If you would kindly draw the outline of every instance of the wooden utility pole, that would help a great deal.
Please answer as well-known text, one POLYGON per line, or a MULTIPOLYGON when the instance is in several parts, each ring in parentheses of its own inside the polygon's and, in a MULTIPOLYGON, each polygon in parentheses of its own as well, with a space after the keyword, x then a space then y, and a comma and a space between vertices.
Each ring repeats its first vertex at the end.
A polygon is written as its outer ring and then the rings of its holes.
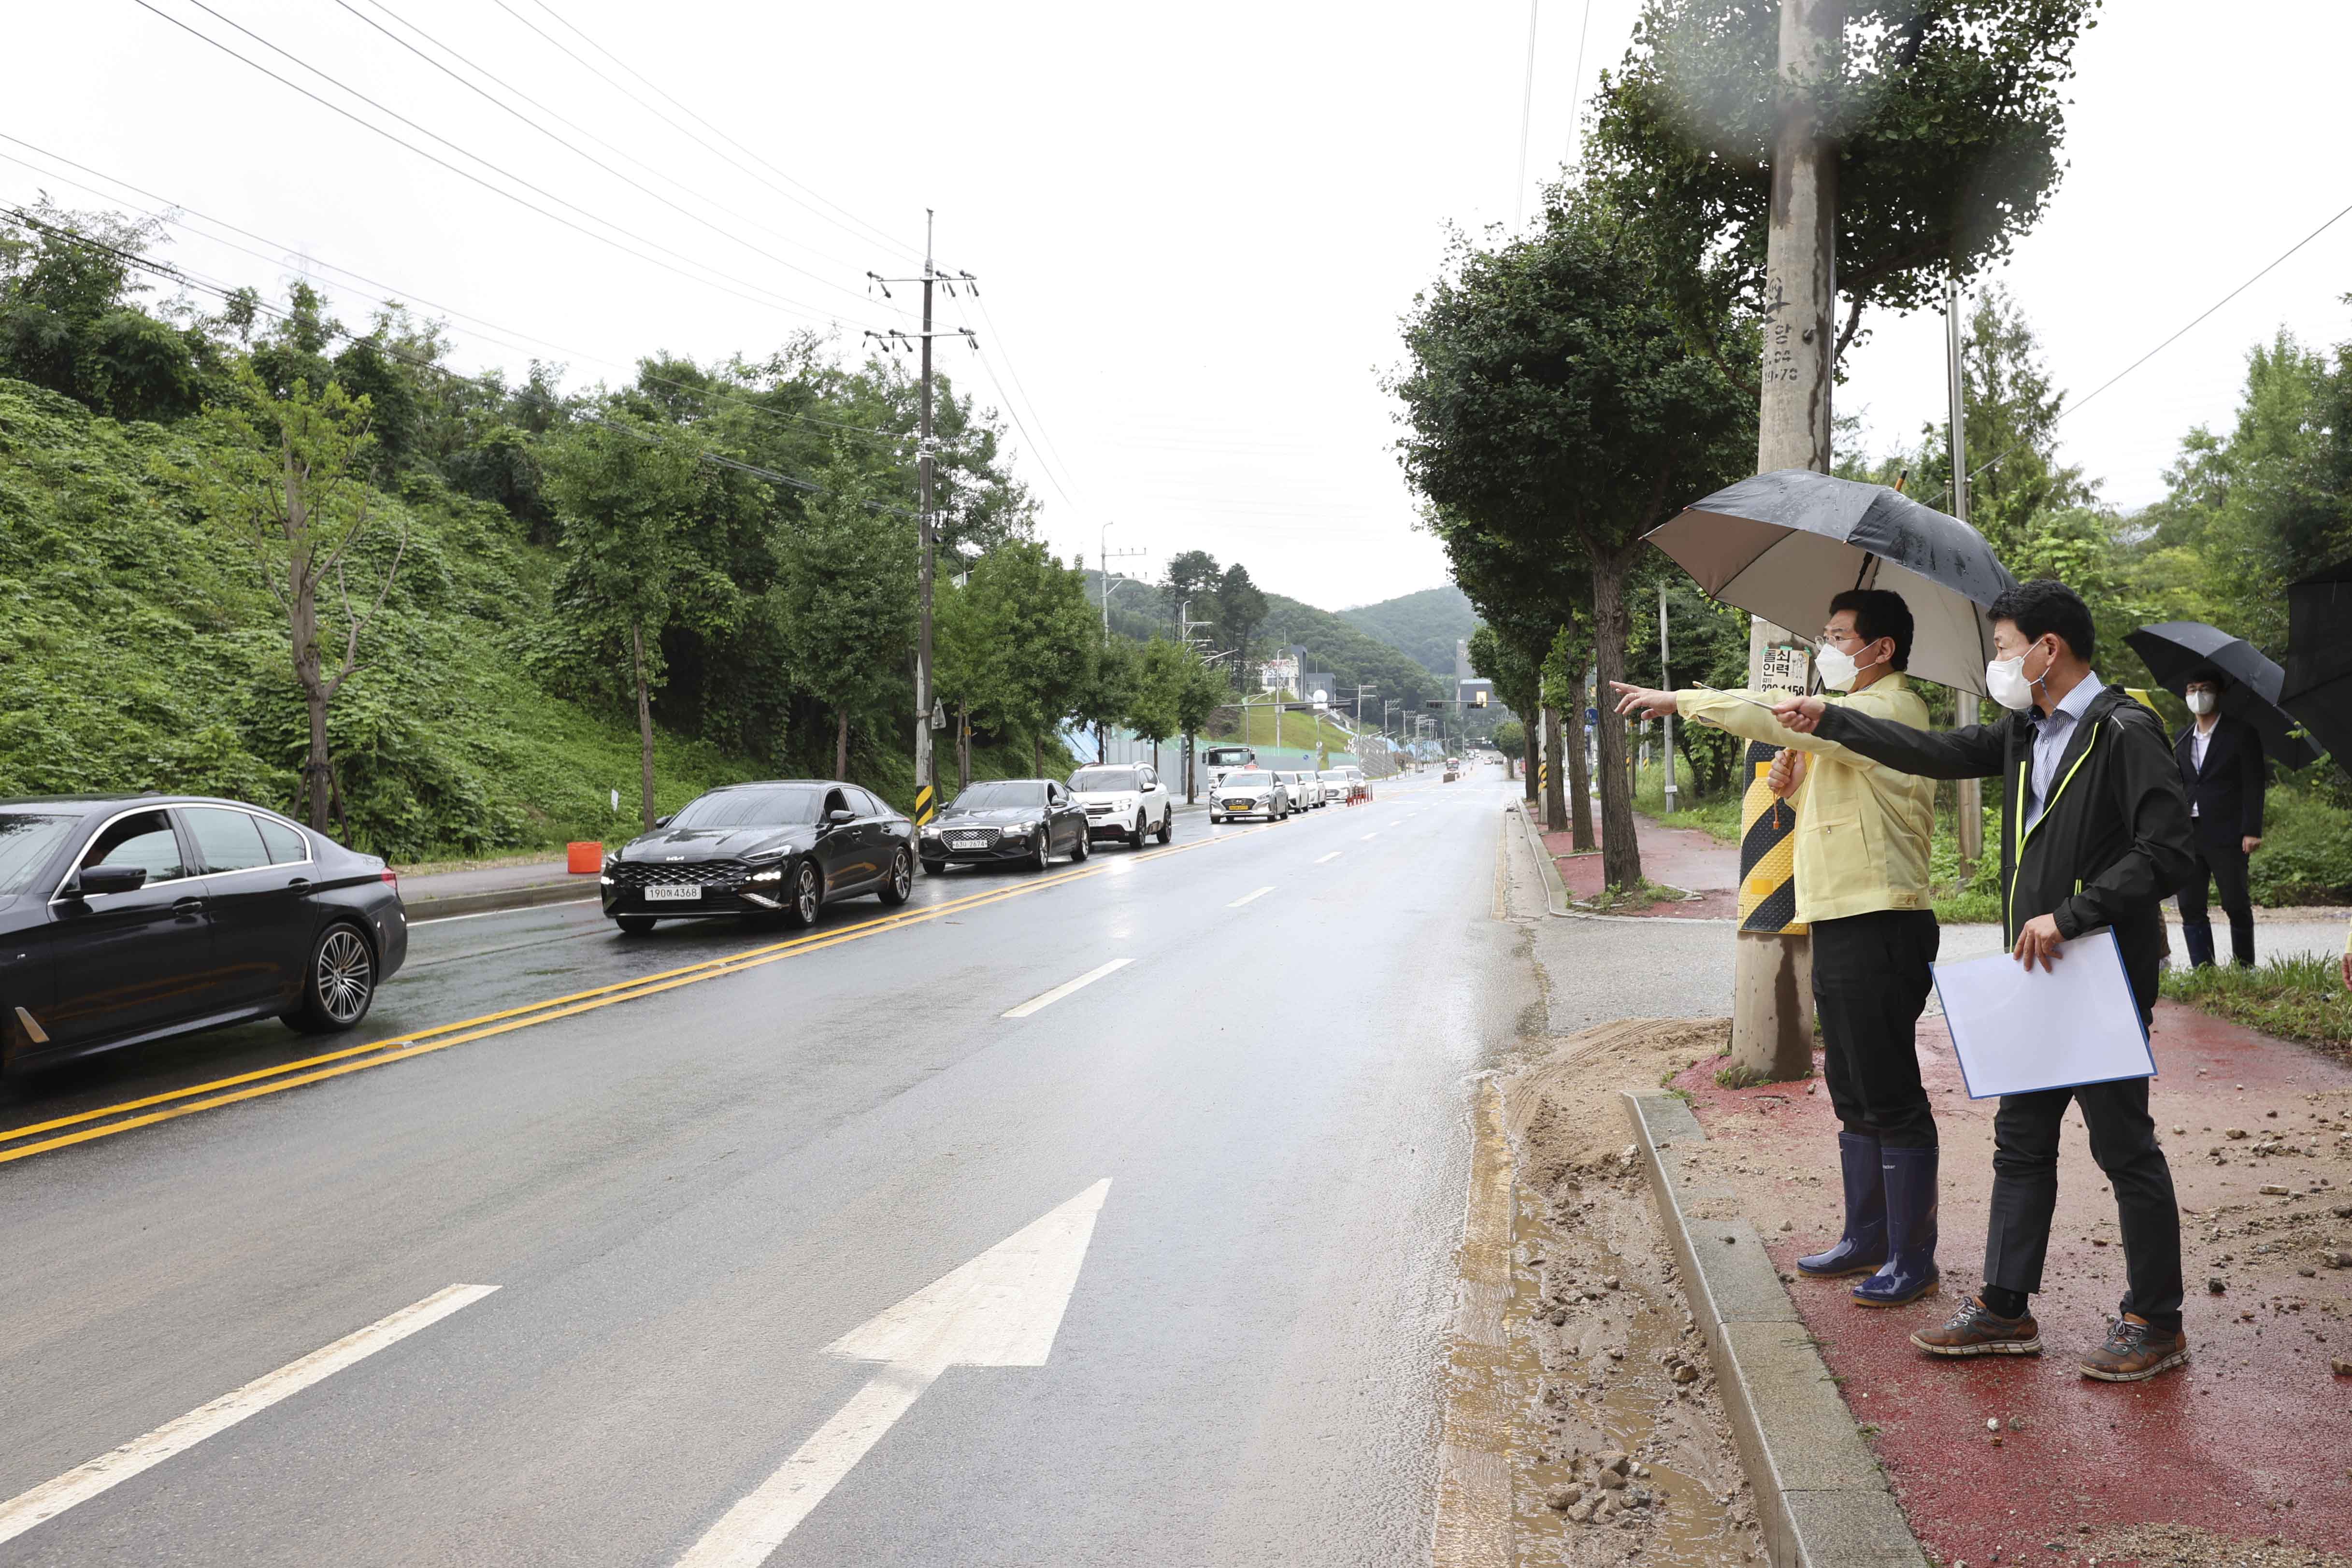
MULTIPOLYGON (((1836 149, 1826 134, 1813 89, 1836 73, 1842 51, 1846 0, 1781 0, 1778 45, 1781 103, 1772 158, 1760 386, 1759 472, 1797 468, 1826 473, 1831 466, 1835 294, 1836 149)), ((1810 941, 1793 918, 1792 814, 1773 801, 1762 780, 1773 749, 1751 745, 1746 753, 1750 778, 1743 810, 1741 926, 1737 931, 1732 1069, 1758 1078, 1789 1080, 1810 1073, 1812 1024, 1810 941)), ((1795 636, 1759 618, 1750 623, 1749 686, 1803 685, 1808 664, 1795 636)))
MULTIPOLYGON (((1949 452, 1953 516, 1965 523, 1969 519, 1969 479, 1965 434, 1965 384, 1961 317, 1966 296, 1956 276, 1947 280, 1949 452)), ((1982 852, 1981 781, 1972 778, 1956 781, 1956 824, 1962 881, 1972 878, 1982 852)), ((1979 697, 1973 691, 1957 691, 1957 724, 1963 728, 1979 722, 1979 697)))

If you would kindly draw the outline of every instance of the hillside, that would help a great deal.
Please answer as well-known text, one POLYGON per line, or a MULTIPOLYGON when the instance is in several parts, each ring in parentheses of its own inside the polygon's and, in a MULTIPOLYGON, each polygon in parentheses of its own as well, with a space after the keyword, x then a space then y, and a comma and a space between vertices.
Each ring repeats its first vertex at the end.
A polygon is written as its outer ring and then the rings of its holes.
MULTIPOLYGON (((303 705, 289 664, 285 618, 260 582, 245 542, 200 511, 190 478, 210 457, 199 421, 168 427, 96 417, 79 402, 22 382, 0 378, 0 596, 11 608, 0 623, 0 797, 149 789, 215 793, 291 809, 306 737, 303 705)), ((370 504, 410 530, 397 588, 362 648, 366 665, 337 697, 330 721, 355 846, 403 860, 460 856, 635 834, 638 740, 629 712, 553 695, 531 674, 551 621, 557 559, 501 507, 460 497, 430 475, 404 476, 398 496, 374 491, 370 504)), ((759 758, 656 730, 658 809, 672 811, 706 787, 785 771, 786 758, 759 758)), ((913 793, 906 758, 854 749, 852 776, 904 805, 913 793)))
POLYGON ((1469 637, 1479 620, 1466 595, 1456 586, 1450 584, 1338 612, 1339 618, 1371 636, 1399 649, 1438 675, 1450 678, 1454 671, 1456 642, 1469 637))
MULTIPOLYGON (((1340 690, 1334 695, 1352 702, 1356 684, 1380 687, 1381 698, 1405 701, 1417 708, 1424 699, 1450 695, 1450 651, 1445 677, 1436 676, 1410 655, 1332 612, 1269 591, 1266 618, 1252 637, 1253 651, 1259 656, 1293 643, 1305 646, 1316 666, 1333 674, 1340 690)), ((1158 586, 1122 581, 1111 599, 1110 618, 1114 632, 1138 641, 1171 634, 1174 609, 1158 586)), ((1085 574, 1089 600, 1100 602, 1100 578, 1090 569, 1085 574)), ((1369 724, 1375 711, 1368 696, 1365 711, 1369 724)))

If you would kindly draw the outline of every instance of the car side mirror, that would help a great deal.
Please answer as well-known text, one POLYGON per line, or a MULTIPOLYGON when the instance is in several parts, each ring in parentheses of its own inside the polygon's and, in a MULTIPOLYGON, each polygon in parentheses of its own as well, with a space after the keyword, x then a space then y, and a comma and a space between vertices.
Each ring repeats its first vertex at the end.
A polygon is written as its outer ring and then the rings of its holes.
POLYGON ((143 867, 130 865, 97 865, 82 868, 68 891, 70 895, 79 897, 123 893, 137 890, 145 884, 149 873, 143 867))
POLYGON ((857 820, 855 812, 845 810, 837 810, 828 813, 826 820, 828 824, 837 826, 853 822, 857 820))
POLYGON ((673 815, 666 814, 656 818, 654 822, 654 828, 657 830, 667 827, 673 820, 673 815))

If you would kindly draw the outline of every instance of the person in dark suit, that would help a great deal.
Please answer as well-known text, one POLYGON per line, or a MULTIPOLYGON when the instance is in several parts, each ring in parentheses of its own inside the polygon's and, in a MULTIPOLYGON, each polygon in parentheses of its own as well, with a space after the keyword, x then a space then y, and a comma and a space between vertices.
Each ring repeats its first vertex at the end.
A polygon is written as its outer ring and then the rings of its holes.
POLYGON ((2218 712, 2229 679, 2218 669, 2207 665, 2190 674, 2183 692, 2193 716, 2173 744, 2190 805, 2197 867, 2178 894, 2185 937, 2192 966, 2211 966, 2216 958, 2207 902, 2208 883, 2217 883, 2231 930, 2234 964, 2246 968, 2254 964, 2254 933, 2248 874, 2249 857, 2261 842, 2267 769, 2259 734, 2248 722, 2218 712))

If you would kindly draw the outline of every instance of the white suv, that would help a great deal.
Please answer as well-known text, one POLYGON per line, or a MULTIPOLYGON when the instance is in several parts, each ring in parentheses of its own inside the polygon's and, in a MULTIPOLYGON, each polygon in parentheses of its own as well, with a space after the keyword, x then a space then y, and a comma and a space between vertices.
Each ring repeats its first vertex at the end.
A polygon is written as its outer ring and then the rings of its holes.
POLYGON ((1124 839, 1139 850, 1151 834, 1165 845, 1172 838, 1172 799, 1152 767, 1139 764, 1085 766, 1070 775, 1066 786, 1087 814, 1089 840, 1124 839))

